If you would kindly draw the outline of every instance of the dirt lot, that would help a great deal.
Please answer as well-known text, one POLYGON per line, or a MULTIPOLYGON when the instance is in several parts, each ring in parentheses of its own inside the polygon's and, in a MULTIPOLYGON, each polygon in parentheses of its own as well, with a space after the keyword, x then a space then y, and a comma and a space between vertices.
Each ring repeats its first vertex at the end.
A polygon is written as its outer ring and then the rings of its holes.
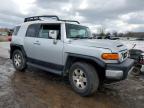
POLYGON ((103 89, 100 90, 92 96, 87 98, 81 97, 72 91, 71 87, 69 85, 68 81, 67 81, 60 77, 41 70, 31 68, 31 67, 25 72, 17 72, 14 70, 10 60, 6 58, 0 58, 0 108, 144 108, 144 80, 143 76, 139 76, 135 77, 132 74, 127 80, 117 83, 108 85, 104 85, 103 89))

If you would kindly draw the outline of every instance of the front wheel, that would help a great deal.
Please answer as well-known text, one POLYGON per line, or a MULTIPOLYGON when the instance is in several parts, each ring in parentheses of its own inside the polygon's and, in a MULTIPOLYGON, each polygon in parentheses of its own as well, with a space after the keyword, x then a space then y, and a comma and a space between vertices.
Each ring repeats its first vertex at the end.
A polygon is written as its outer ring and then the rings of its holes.
POLYGON ((79 62, 77 62, 73 64, 70 69, 69 78, 71 85, 75 92, 81 95, 82 96, 88 96, 92 94, 98 89, 99 83, 99 78, 95 69, 93 66, 87 63, 79 62))
POLYGON ((26 60, 23 54, 20 50, 15 50, 13 53, 12 58, 13 66, 14 66, 16 70, 21 71, 25 70, 26 68, 26 60))

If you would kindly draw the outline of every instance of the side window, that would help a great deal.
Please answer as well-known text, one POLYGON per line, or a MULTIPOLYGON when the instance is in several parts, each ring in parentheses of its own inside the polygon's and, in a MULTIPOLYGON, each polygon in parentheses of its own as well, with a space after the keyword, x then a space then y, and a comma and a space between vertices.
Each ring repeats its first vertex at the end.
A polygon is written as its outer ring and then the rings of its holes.
POLYGON ((49 30, 44 28, 43 27, 42 25, 41 28, 39 32, 39 36, 37 37, 41 38, 45 38, 48 39, 49 34, 49 30))
POLYGON ((17 35, 20 28, 20 26, 16 26, 14 29, 13 36, 16 36, 17 35))
POLYGON ((39 29, 40 25, 38 24, 33 24, 29 26, 26 33, 26 37, 37 37, 37 36, 39 29))
POLYGON ((57 39, 61 40, 60 39, 60 24, 42 24, 39 32, 39 36, 38 37, 40 38, 51 39, 53 38, 48 35, 53 31, 56 31, 57 33, 57 39))

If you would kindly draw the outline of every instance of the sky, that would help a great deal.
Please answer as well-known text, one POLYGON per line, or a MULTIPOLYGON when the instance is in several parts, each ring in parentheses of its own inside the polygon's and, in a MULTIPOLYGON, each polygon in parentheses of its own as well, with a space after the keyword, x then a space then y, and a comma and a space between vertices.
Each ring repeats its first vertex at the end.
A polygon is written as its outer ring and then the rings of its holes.
POLYGON ((0 0, 1 1, 0 6, 0 27, 5 27, 12 28, 16 25, 22 23, 25 17, 40 15, 56 15, 63 19, 77 20, 81 22, 81 24, 88 26, 93 31, 91 32, 96 32, 100 28, 105 28, 106 31, 112 32, 116 31, 121 32, 135 31, 133 32, 144 32, 144 0, 0 0))

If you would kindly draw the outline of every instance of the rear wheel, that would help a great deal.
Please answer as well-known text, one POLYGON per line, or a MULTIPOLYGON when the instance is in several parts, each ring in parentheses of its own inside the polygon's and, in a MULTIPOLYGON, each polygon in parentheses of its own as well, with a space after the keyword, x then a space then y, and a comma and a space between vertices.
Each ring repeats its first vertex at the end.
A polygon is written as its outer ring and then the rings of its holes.
POLYGON ((14 66, 16 70, 20 71, 24 71, 26 68, 26 60, 23 54, 20 50, 15 50, 13 53, 12 57, 12 61, 14 66))
POLYGON ((92 94, 98 89, 99 83, 99 79, 96 71, 94 67, 91 65, 87 63, 79 62, 77 62, 73 64, 70 69, 69 78, 71 85, 76 93, 80 94, 82 96, 88 96, 92 94))

